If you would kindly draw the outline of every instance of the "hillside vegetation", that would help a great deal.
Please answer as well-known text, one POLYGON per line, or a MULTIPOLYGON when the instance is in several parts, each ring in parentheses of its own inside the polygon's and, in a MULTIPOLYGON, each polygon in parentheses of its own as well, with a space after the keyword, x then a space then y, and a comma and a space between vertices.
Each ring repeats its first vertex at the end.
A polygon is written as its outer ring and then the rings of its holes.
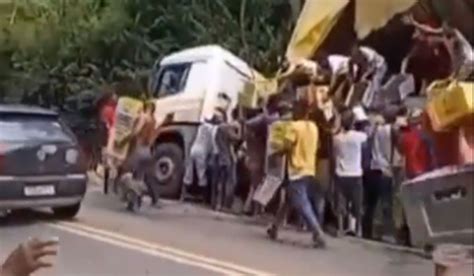
POLYGON ((301 0, 87 0, 0 0, 0 97, 17 96, 42 90, 59 95, 69 94, 126 78, 136 78, 145 73, 157 59, 176 50, 203 44, 219 44, 233 52, 267 75, 275 72, 282 57, 298 12, 301 7, 301 0))

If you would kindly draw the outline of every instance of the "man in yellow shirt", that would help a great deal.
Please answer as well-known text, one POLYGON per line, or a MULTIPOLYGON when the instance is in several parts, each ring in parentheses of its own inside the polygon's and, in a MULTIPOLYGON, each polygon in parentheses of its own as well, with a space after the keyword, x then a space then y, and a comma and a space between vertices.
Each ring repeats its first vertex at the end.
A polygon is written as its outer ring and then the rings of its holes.
MULTIPOLYGON (((289 181, 287 189, 290 204, 305 220, 313 235, 314 246, 320 248, 325 248, 326 246, 324 235, 312 205, 310 192, 314 190, 310 186, 316 185, 316 157, 318 145, 318 129, 316 125, 308 119, 309 111, 309 107, 303 103, 297 102, 293 108, 293 120, 289 122, 284 132, 281 143, 276 143, 272 145, 275 150, 286 153, 288 158, 288 177, 289 181)), ((274 223, 267 232, 272 239, 277 239, 278 225, 274 223)))

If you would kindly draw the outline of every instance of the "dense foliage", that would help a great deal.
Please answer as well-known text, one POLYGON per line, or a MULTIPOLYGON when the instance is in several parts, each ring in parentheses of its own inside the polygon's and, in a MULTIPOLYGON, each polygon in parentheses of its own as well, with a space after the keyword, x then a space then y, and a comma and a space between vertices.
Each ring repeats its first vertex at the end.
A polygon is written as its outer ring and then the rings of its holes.
POLYGON ((125 78, 135 78, 150 68, 157 58, 179 49, 204 44, 220 44, 238 55, 264 73, 270 74, 275 71, 284 52, 298 10, 301 6, 301 0, 110 0, 0 0, 0 97, 7 91, 16 95, 39 90, 53 90, 60 94, 68 94, 125 78))

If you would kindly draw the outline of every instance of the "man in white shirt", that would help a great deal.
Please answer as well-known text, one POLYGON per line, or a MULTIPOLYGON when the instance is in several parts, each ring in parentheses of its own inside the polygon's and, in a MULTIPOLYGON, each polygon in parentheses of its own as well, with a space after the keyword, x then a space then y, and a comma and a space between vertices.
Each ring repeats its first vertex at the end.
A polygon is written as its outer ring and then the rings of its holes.
POLYGON ((341 89, 344 84, 345 87, 346 82, 349 78, 350 68, 350 58, 346 56, 334 54, 335 55, 330 55, 325 58, 320 60, 319 66, 323 74, 331 75, 330 85, 329 86, 333 93, 337 93, 341 89))
POLYGON ((191 147, 189 160, 186 162, 181 195, 181 200, 184 200, 187 195, 187 188, 193 184, 194 180, 194 170, 197 174, 197 183, 199 187, 207 187, 208 183, 207 172, 209 161, 213 154, 215 145, 214 140, 215 133, 217 129, 217 125, 223 122, 225 115, 216 109, 214 116, 210 119, 203 121, 199 127, 194 141, 191 147))
POLYGON ((353 46, 349 68, 351 74, 355 81, 369 81, 369 88, 362 101, 365 106, 370 106, 375 98, 375 94, 381 89, 383 80, 388 70, 387 64, 384 57, 369 47, 365 47, 353 46))
POLYGON ((333 75, 338 75, 345 74, 349 73, 349 64, 350 58, 346 56, 340 55, 331 55, 327 58, 328 60, 328 64, 333 75))
MULTIPOLYGON (((367 140, 367 136, 365 133, 353 130, 354 115, 352 111, 348 111, 342 115, 342 131, 334 137, 334 144, 336 179, 336 184, 337 188, 343 197, 345 205, 350 207, 352 217, 355 218, 355 229, 350 230, 354 230, 356 235, 359 235, 361 231, 363 194, 362 179, 363 174, 362 163, 362 146, 367 140)), ((339 224, 342 224, 342 216, 340 216, 339 224)), ((351 228, 353 228, 350 223, 351 228)))
POLYGON ((364 235, 368 238, 372 238, 373 221, 377 205, 380 200, 383 217, 384 234, 390 234, 394 226, 392 205, 393 195, 393 164, 395 153, 395 143, 394 130, 392 126, 395 122, 395 114, 387 114, 384 116, 385 122, 375 127, 373 135, 371 148, 370 174, 368 182, 365 187, 366 193, 364 217, 363 225, 364 229, 364 235))

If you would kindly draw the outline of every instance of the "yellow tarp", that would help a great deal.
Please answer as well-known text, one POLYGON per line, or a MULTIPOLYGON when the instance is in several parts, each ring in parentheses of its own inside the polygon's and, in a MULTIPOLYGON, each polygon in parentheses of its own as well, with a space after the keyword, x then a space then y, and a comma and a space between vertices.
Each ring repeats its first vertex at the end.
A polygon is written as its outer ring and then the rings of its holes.
POLYGON ((259 97, 266 97, 277 92, 277 88, 278 86, 277 81, 275 78, 269 79, 266 78, 258 72, 254 70, 253 75, 253 84, 257 93, 259 97))
POLYGON ((306 0, 294 30, 289 44, 287 48, 286 57, 292 63, 296 63, 298 60, 310 58, 313 53, 317 50, 324 41, 340 17, 344 8, 349 2, 349 0, 306 0))
POLYGON ((240 106, 247 108, 256 108, 258 104, 258 93, 257 91, 254 83, 249 82, 245 84, 244 89, 238 96, 238 102, 240 106))
MULTIPOLYGON (((329 34, 341 16, 345 7, 349 4, 350 0, 306 0, 305 4, 299 17, 291 39, 287 49, 286 56, 289 62, 294 63, 301 59, 309 59, 314 53, 322 44, 329 34)), ((417 0, 351 0, 355 2, 355 17, 354 28, 359 39, 363 39, 372 31, 383 27, 391 18, 397 14, 405 11, 416 4, 417 0)))
POLYGON ((405 11, 415 5, 418 0, 356 0, 356 12, 354 28, 359 39, 363 39, 374 30, 384 27, 390 19, 397 14, 405 11))
POLYGON ((256 108, 258 104, 258 98, 266 98, 273 94, 277 93, 278 83, 276 78, 268 79, 255 70, 253 70, 252 78, 249 82, 245 84, 243 91, 239 95, 238 101, 241 106, 249 108, 256 108))

